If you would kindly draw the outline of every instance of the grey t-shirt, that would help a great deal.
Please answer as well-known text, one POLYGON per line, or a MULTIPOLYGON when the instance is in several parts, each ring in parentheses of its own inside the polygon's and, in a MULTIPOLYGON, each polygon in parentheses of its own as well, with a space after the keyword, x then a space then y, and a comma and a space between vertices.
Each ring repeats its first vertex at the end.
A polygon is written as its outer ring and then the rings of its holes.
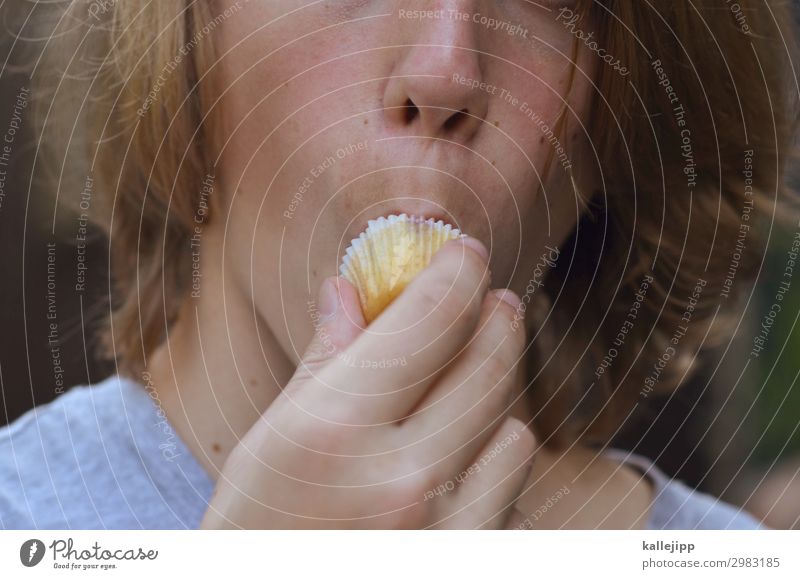
MULTIPOLYGON (((198 527, 213 489, 213 482, 169 425, 154 394, 137 382, 116 375, 96 385, 75 387, 52 402, 33 409, 0 431, 0 529, 181 529, 198 527)), ((647 529, 757 529, 760 524, 745 512, 669 479, 645 458, 612 449, 607 456, 636 468, 652 482, 654 497, 647 529)))

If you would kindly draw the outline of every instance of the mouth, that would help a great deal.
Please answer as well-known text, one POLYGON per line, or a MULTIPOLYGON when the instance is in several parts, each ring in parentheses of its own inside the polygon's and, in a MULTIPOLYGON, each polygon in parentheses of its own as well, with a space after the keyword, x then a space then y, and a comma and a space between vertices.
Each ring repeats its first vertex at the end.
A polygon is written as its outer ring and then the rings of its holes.
POLYGON ((365 321, 369 323, 379 315, 430 262, 433 255, 442 245, 461 236, 460 231, 431 218, 426 219, 406 214, 400 214, 377 219, 371 222, 366 232, 348 248, 339 268, 340 275, 358 289, 365 321))
POLYGON ((352 221, 347 230, 345 242, 357 238, 368 226, 370 221, 383 217, 405 214, 416 219, 425 220, 431 219, 436 222, 440 221, 463 231, 459 222, 458 216, 444 207, 435 203, 427 202, 401 203, 389 205, 382 204, 365 212, 352 221))

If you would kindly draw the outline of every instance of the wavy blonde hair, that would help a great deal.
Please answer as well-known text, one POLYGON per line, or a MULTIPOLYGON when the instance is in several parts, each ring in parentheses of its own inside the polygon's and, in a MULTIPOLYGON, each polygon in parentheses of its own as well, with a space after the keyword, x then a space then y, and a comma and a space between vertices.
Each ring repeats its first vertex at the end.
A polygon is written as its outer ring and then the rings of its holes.
MULTIPOLYGON (((797 132, 798 100, 795 70, 797 27, 788 2, 738 1, 751 34, 743 32, 742 16, 720 4, 660 0, 656 8, 645 2, 584 0, 575 9, 582 29, 595 31, 594 42, 626 65, 627 75, 600 62, 595 76, 596 92, 587 126, 599 156, 603 179, 547 282, 547 298, 537 304, 540 316, 550 315, 533 341, 528 387, 537 430, 551 446, 577 440, 608 441, 650 392, 672 391, 686 377, 700 349, 729 340, 765 251, 756 224, 770 224, 773 216, 796 218, 796 206, 783 182, 797 132), (681 326, 684 330, 656 381, 647 382, 681 326), (745 246, 739 237, 745 205, 754 200, 745 246), (752 150, 752 196, 744 181, 745 150, 752 150), (684 316, 700 279, 704 285, 687 324, 684 316), (678 119, 670 86, 685 111, 678 119), (686 129, 690 131, 691 166, 686 155, 686 129)), ((41 134, 57 162, 83 168, 97 178, 93 219, 109 234, 113 280, 112 297, 100 344, 106 354, 116 358, 120 372, 135 375, 143 370, 145 357, 162 342, 186 294, 191 265, 188 246, 204 180, 213 170, 210 157, 221 124, 210 109, 214 94, 209 73, 215 61, 213 32, 220 19, 206 0, 152 1, 74 0, 40 7, 49 40, 43 50, 46 63, 35 70, 41 134)), ((76 190, 62 179, 61 190, 76 190)), ((576 35, 575 56, 582 40, 576 35)))

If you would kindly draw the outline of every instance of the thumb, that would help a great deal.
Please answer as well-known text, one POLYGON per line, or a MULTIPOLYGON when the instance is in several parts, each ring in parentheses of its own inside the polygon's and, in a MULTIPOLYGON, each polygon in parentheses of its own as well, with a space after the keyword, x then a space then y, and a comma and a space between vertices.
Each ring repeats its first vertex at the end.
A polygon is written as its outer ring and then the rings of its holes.
POLYGON ((357 290, 342 277, 329 277, 324 280, 319 291, 317 306, 317 311, 312 314, 312 320, 314 327, 314 335, 300 363, 298 370, 312 372, 332 359, 342 355, 349 346, 362 332, 366 325, 362 312, 357 290))

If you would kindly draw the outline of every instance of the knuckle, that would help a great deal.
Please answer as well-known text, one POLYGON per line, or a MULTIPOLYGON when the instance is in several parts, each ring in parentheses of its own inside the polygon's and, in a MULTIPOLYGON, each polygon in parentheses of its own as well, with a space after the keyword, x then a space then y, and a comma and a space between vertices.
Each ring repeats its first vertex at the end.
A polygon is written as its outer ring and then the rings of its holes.
POLYGON ((502 347, 496 351, 489 353, 480 361, 483 369, 482 373, 491 377, 492 386, 506 380, 513 372, 514 362, 511 357, 502 352, 502 347))
POLYGON ((432 262, 439 262, 453 260, 457 262, 469 257, 474 258, 478 261, 480 260, 476 253, 459 240, 449 240, 440 247, 434 254, 432 258, 432 262))
POLYGON ((486 265, 474 252, 455 248, 445 252, 443 248, 437 255, 445 253, 444 257, 439 257, 437 266, 428 269, 408 288, 418 309, 423 316, 440 325, 446 325, 448 332, 459 334, 471 331, 477 321, 480 308, 476 306, 481 303, 488 281, 486 265))
POLYGON ((472 294, 479 285, 488 283, 488 265, 476 253, 470 250, 464 250, 458 247, 445 247, 437 255, 437 267, 430 269, 431 275, 446 280, 446 285, 456 288, 466 295, 472 294))
POLYGON ((500 344, 498 349, 498 354, 508 361, 509 364, 515 363, 522 357, 526 343, 526 339, 524 333, 514 330, 511 320, 505 313, 494 315, 492 323, 493 341, 500 344))
POLYGON ((391 511, 386 514, 382 526, 397 529, 421 529, 427 526, 427 522, 430 518, 429 507, 420 501, 415 503, 408 503, 397 509, 391 511))
POLYGON ((487 267, 487 263, 475 252, 460 246, 456 246, 449 249, 451 250, 443 255, 453 266, 457 267, 459 272, 463 272, 470 275, 481 275, 487 267))
POLYGON ((484 372, 500 380, 505 378, 512 374, 516 366, 520 362, 524 346, 524 342, 519 335, 512 331, 504 315, 494 315, 489 321, 478 339, 479 343, 475 346, 482 363, 484 363, 484 372))
POLYGON ((507 417, 507 429, 512 434, 516 434, 520 439, 515 443, 522 453, 532 454, 537 449, 537 440, 535 435, 531 429, 522 421, 514 417, 507 417))
POLYGON ((487 265, 473 251, 468 251, 463 254, 458 254, 450 258, 448 264, 453 280, 453 285, 462 295, 467 296, 480 295, 478 290, 484 287, 488 286, 488 272, 487 265))
POLYGON ((426 471, 417 471, 401 477, 387 486, 380 499, 382 505, 382 509, 386 514, 388 525, 394 528, 420 528, 425 526, 430 517, 430 504, 424 500, 426 492, 435 485, 426 471))
POLYGON ((399 488, 402 494, 416 501, 423 498, 426 491, 436 484, 436 480, 433 476, 430 468, 420 467, 413 466, 414 470, 410 470, 407 475, 398 480, 399 488))
POLYGON ((300 446, 317 453, 334 455, 346 452, 350 439, 350 434, 345 428, 335 424, 331 424, 319 419, 308 419, 295 423, 292 428, 291 441, 300 446))
MULTIPOLYGON (((398 453, 393 453, 384 456, 382 460, 372 465, 380 470, 383 479, 387 481, 385 488, 392 496, 402 498, 400 502, 407 503, 421 500, 428 488, 436 483, 431 468, 424 464, 418 453, 410 448, 406 448, 398 453)), ((393 440, 390 445, 395 445, 397 441, 393 440)))
POLYGON ((439 277, 424 284, 420 284, 417 291, 418 304, 424 314, 445 323, 459 325, 466 322, 466 315, 469 302, 469 295, 462 292, 448 280, 439 277))

